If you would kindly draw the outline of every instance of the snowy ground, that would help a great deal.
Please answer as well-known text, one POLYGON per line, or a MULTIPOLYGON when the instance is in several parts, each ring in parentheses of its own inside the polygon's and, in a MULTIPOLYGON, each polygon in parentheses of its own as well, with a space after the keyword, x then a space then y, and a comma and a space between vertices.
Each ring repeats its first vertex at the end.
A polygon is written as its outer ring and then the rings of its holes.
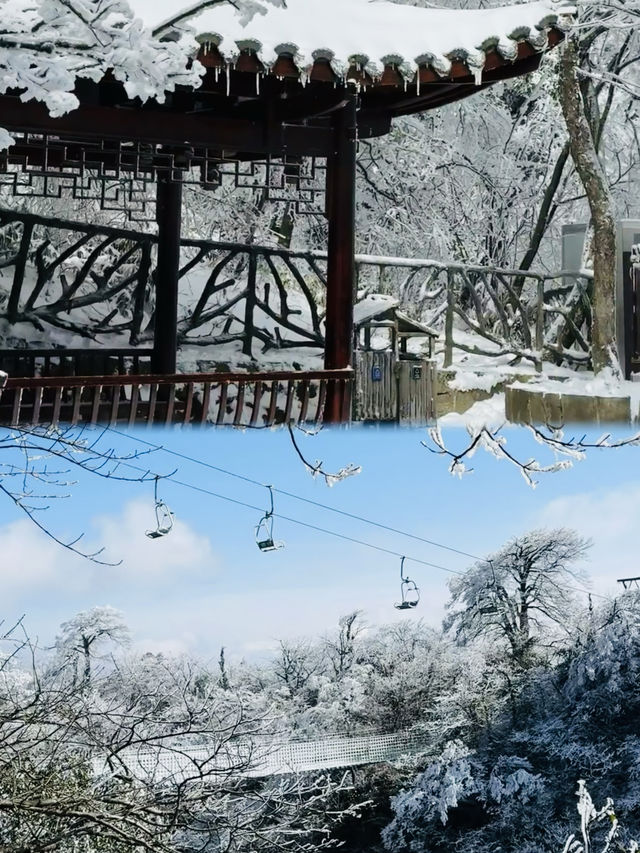
MULTIPOLYGON (((443 425, 476 428, 481 425, 496 426, 505 422, 505 385, 546 394, 609 397, 628 397, 631 402, 631 414, 633 422, 640 420, 640 374, 636 380, 621 380, 610 372, 596 376, 590 370, 579 370, 543 363, 542 372, 537 372, 534 363, 524 360, 514 364, 513 355, 480 356, 454 348, 452 366, 446 369, 455 375, 447 384, 453 390, 463 392, 468 391, 495 392, 488 398, 474 403, 466 412, 445 414, 439 420, 443 425)), ((468 346, 480 345, 487 350, 487 341, 456 329, 454 339, 468 346)), ((444 346, 441 338, 436 347, 436 359, 440 369, 444 365, 444 346)))
MULTIPOLYGON (((640 382, 621 381, 610 375, 595 377, 592 372, 545 364, 541 373, 537 373, 533 361, 524 359, 517 361, 511 353, 500 353, 494 344, 460 328, 454 328, 454 342, 468 348, 481 350, 488 354, 470 353, 454 345, 453 364, 446 370, 454 376, 448 383, 451 390, 459 392, 482 392, 490 398, 475 403, 463 414, 445 414, 439 419, 445 424, 476 428, 480 424, 497 424, 505 421, 505 385, 523 386, 530 390, 585 396, 630 397, 632 420, 640 420, 640 382)), ((307 346, 265 350, 261 342, 255 339, 251 358, 243 353, 241 341, 205 346, 197 345, 195 341, 183 346, 178 353, 178 371, 185 373, 212 372, 228 370, 310 370, 323 368, 323 354, 320 348, 307 346)), ((98 336, 93 340, 47 324, 38 332, 28 323, 9 325, 4 319, 0 324, 0 343, 5 348, 28 346, 35 348, 66 347, 73 348, 130 347, 128 333, 98 336)), ((188 316, 202 291, 209 268, 192 269, 181 281, 180 316, 188 316)), ((354 320, 360 323, 397 304, 395 298, 382 294, 369 294, 355 307, 354 320)), ((294 322, 304 328, 312 328, 308 301, 294 283, 288 287, 288 302, 294 322)), ((104 311, 103 305, 73 310, 73 322, 93 327, 104 311)), ((211 307, 233 301, 237 287, 244 287, 244 282, 235 282, 214 297, 211 307)), ((257 307, 254 319, 257 327, 275 335, 277 323, 257 307)), ((241 300, 231 306, 228 314, 237 317, 230 330, 235 333, 241 332, 244 304, 241 300)), ((416 355, 428 355, 428 339, 414 338, 409 341, 409 351, 416 355)), ((382 349, 388 345, 388 330, 380 330, 372 334, 372 347, 382 349)), ((211 338, 220 332, 221 320, 217 319, 211 327, 203 327, 192 334, 211 338)), ((444 362, 444 340, 442 334, 435 346, 435 358, 440 369, 444 362)), ((52 282, 41 296, 46 300, 58 298, 58 285, 52 282)), ((26 293, 35 285, 35 270, 28 268, 25 283, 26 293)), ((284 331, 285 339, 293 343, 303 338, 292 331, 284 331)), ((149 349, 151 340, 143 345, 149 349)))

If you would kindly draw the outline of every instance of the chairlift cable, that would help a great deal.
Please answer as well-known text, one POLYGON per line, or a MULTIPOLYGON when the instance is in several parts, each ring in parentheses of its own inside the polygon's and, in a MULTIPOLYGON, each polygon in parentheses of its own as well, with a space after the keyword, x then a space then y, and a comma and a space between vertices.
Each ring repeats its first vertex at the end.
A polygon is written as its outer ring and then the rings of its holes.
MULTIPOLYGON (((396 551, 325 528, 288 516, 277 513, 273 515, 282 520, 337 538, 370 548, 379 552, 409 560, 418 564, 437 569, 447 573, 462 576, 467 572, 453 569, 414 557, 407 556, 400 552, 396 551)), ((263 508, 202 487, 195 484, 175 479, 172 473, 162 478, 175 484, 221 500, 259 512, 263 512, 263 508)), ((125 437, 129 437, 136 441, 144 443, 157 450, 164 450, 172 455, 183 456, 179 453, 167 450, 163 447, 141 439, 135 438, 112 427, 106 427, 104 431, 109 430, 125 437)), ((609 596, 575 586, 565 585, 558 585, 562 589, 596 597, 608 601, 609 596)), ((117 464, 143 473, 148 476, 158 477, 163 476, 150 470, 123 460, 117 464)), ((264 487, 264 484, 241 475, 231 474, 247 481, 264 487)), ((480 559, 492 564, 492 560, 473 556, 474 559, 480 559)), ((368 523, 384 528, 386 526, 369 521, 368 523)), ((207 463, 201 462, 202 465, 216 469, 207 463)), ((199 461, 185 456, 184 458, 195 462, 199 461)), ((299 498, 305 502, 314 503, 303 498, 299 498)), ((282 494, 287 492, 273 488, 282 494)), ((350 516, 349 512, 343 514, 350 516)), ((343 511, 333 510, 340 513, 343 511)))
MULTIPOLYGON (((416 534, 387 525, 345 510, 340 509, 277 487, 272 486, 274 492, 342 516, 347 517, 396 534, 463 556, 476 560, 484 560, 484 558, 472 553, 461 550, 437 541, 422 537, 416 534)), ((263 483, 250 477, 223 468, 168 448, 111 427, 107 427, 110 431, 151 448, 202 466, 215 471, 251 484, 263 487, 263 483)))
MULTIPOLYGON (((398 557, 403 557, 401 553, 351 536, 298 519, 278 513, 274 513, 274 517, 318 532, 373 549, 382 553, 398 557)), ((190 483, 178 480, 171 476, 167 476, 168 480, 173 483, 252 510, 262 511, 262 508, 190 483)), ((416 557, 406 556, 407 560, 452 574, 463 575, 463 571, 451 569, 444 566, 423 560, 416 557)))
MULTIPOLYGON (((274 512, 273 517, 322 533, 393 556, 402 557, 402 553, 326 528, 289 516, 274 512)), ((264 508, 211 490, 195 484, 177 479, 172 473, 162 478, 172 483, 242 507, 263 513, 264 508)), ((463 575, 464 571, 456 570, 415 557, 406 556, 406 559, 416 563, 452 574, 463 575)), ((120 461, 119 465, 142 473, 148 476, 161 477, 157 473, 127 461, 120 461)))
MULTIPOLYGON (((440 570, 450 574, 462 576, 467 572, 460 570, 456 570, 415 557, 405 555, 401 552, 392 550, 351 536, 298 519, 275 512, 274 516, 282 520, 337 538, 370 548, 379 552, 405 559, 415 563, 440 570)), ((195 484, 178 480, 171 474, 164 478, 173 483, 228 502, 242 507, 261 512, 263 508, 210 490, 195 484)), ((608 596, 596 593, 590 593, 587 589, 571 586, 561 586, 564 590, 579 592, 585 595, 591 595, 608 601, 608 596)), ((133 466, 129 463, 122 463, 141 471, 146 470, 137 466, 133 466)))

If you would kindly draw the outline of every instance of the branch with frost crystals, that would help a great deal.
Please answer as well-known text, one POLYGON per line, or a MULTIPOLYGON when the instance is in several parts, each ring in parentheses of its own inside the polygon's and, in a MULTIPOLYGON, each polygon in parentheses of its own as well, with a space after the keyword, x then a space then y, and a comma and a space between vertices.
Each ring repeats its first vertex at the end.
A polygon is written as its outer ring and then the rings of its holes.
POLYGON ((350 463, 337 471, 333 473, 327 472, 323 469, 323 462, 317 459, 315 463, 309 462, 302 452, 295 438, 294 430, 291 425, 288 425, 289 435, 293 446, 298 456, 307 470, 309 471, 314 478, 320 475, 325 481, 326 485, 330 487, 343 480, 351 476, 359 474, 362 469, 361 467, 350 463))
POLYGON ((580 816, 581 826, 580 830, 581 840, 573 833, 565 843, 562 853, 595 853, 593 843, 592 833, 601 826, 606 829, 603 845, 599 853, 609 853, 609 851, 616 850, 620 853, 637 853, 640 848, 636 841, 631 841, 628 846, 620 843, 619 839, 620 827, 618 819, 615 813, 612 799, 608 798, 601 809, 597 810, 588 791, 584 780, 579 780, 577 793, 578 799, 577 809, 580 816))
POLYGON ((532 425, 526 427, 537 443, 552 451, 557 458, 555 462, 545 465, 534 458, 524 461, 507 449, 507 438, 503 433, 505 423, 495 429, 488 426, 466 428, 470 439, 464 448, 457 452, 447 446, 438 426, 429 429, 430 442, 420 442, 423 446, 432 453, 450 458, 449 472, 459 477, 473 472, 473 468, 468 467, 468 462, 479 448, 491 453, 498 460, 506 460, 517 468, 528 485, 533 488, 537 485, 536 474, 553 473, 570 468, 574 462, 582 460, 589 449, 610 449, 640 445, 640 432, 619 440, 612 440, 611 434, 606 433, 594 441, 588 440, 586 434, 578 438, 574 437, 566 438, 562 429, 551 427, 542 428, 532 425))
POLYGON ((609 29, 620 27, 637 25, 637 20, 640 16, 640 4, 635 0, 628 1, 622 0, 581 0, 580 7, 583 15, 590 12, 595 13, 583 23, 578 23, 576 29, 584 29, 594 25, 599 26, 605 24, 609 29))
POLYGON ((102 478, 127 482, 148 482, 156 479, 155 473, 141 469, 134 475, 125 474, 121 468, 151 451, 139 451, 129 454, 118 454, 111 448, 103 449, 98 446, 99 438, 89 441, 83 437, 83 432, 72 429, 8 428, 0 437, 0 451, 5 451, 0 464, 0 493, 9 499, 43 533, 58 545, 94 563, 111 566, 120 564, 101 559, 104 548, 89 551, 77 546, 83 537, 82 533, 72 539, 61 539, 39 516, 50 507, 50 500, 70 497, 68 489, 77 483, 69 477, 72 469, 79 469, 102 478))
POLYGON ((579 438, 573 437, 565 439, 563 430, 559 428, 548 427, 548 433, 543 432, 539 427, 528 425, 528 429, 538 443, 545 446, 558 455, 563 455, 571 459, 580 461, 585 458, 586 451, 592 449, 611 449, 635 446, 640 446, 640 432, 622 439, 612 440, 611 433, 605 433, 594 441, 587 440, 586 433, 579 438))
MULTIPOLYGON (((143 102, 153 97, 162 102, 167 91, 173 91, 177 85, 198 86, 204 69, 199 62, 189 63, 199 47, 191 31, 180 32, 175 41, 161 41, 153 36, 124 0, 38 0, 29 6, 22 0, 4 0, 3 21, 0 37, 0 94, 18 89, 22 101, 35 100, 44 102, 52 116, 57 117, 78 107, 78 100, 73 92, 78 78, 99 81, 109 69, 123 85, 129 97, 139 97, 143 102)), ((0 129, 0 151, 12 142, 6 131, 0 129)))

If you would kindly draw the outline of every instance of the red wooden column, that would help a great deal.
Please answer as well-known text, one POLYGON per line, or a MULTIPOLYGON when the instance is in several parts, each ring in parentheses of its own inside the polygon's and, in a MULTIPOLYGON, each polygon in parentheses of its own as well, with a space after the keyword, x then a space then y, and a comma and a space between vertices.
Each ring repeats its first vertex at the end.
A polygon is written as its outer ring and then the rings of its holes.
MULTIPOLYGON (((344 106, 336 113, 334 121, 335 142, 333 154, 328 158, 326 182, 328 226, 327 298, 325 328, 325 369, 349 368, 352 362, 355 265, 355 194, 357 131, 356 94, 349 91, 344 106)), ((326 400, 324 418, 324 423, 341 423, 350 420, 350 388, 330 383, 326 400)))
POLYGON ((178 281, 180 261, 181 210, 182 200, 182 183, 179 176, 169 169, 158 173, 156 200, 156 218, 158 225, 158 248, 155 286, 154 343, 152 358, 152 374, 176 374, 177 344, 178 281))

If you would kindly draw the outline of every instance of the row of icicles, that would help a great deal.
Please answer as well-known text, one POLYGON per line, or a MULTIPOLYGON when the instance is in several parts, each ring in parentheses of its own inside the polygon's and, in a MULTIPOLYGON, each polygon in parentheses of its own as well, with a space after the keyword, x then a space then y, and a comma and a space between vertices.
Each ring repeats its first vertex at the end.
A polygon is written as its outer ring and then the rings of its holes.
MULTIPOLYGON (((274 510, 273 487, 267 484, 270 497, 270 506, 261 518, 255 528, 255 539, 260 552, 266 552, 278 550, 284 547, 284 542, 274 540, 274 510)), ((159 539, 169 534, 173 527, 174 515, 168 506, 158 495, 158 476, 154 482, 154 496, 156 527, 146 531, 146 536, 151 539, 159 539)), ((420 601, 420 590, 414 581, 404 574, 404 567, 405 557, 402 555, 400 565, 401 591, 401 600, 395 603, 394 607, 399 610, 407 610, 414 609, 420 601)))

